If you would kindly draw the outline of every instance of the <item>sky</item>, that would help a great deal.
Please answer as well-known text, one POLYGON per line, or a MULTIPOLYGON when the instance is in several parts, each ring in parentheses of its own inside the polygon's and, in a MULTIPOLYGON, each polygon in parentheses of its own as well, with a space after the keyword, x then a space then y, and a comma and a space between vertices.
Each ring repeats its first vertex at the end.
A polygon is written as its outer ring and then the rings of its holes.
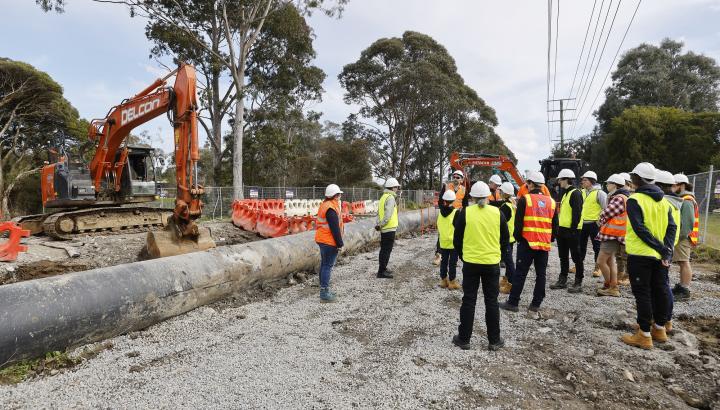
MULTIPOLYGON (((548 30, 547 1, 535 0, 350 0, 341 19, 329 18, 318 12, 308 20, 315 33, 316 64, 326 72, 323 101, 309 107, 323 113, 322 120, 341 122, 357 108, 345 104, 337 77, 344 65, 356 61, 362 51, 379 38, 401 36, 406 29, 425 33, 446 47, 456 61, 459 73, 497 113, 499 124, 496 131, 519 159, 520 170, 538 169, 537 161, 548 156, 551 148, 550 135, 556 139, 560 132, 557 123, 548 131, 547 96, 548 30)), ((65 96, 85 118, 103 117, 109 108, 144 88, 165 71, 157 62, 149 58, 150 42, 144 37, 144 20, 130 17, 125 6, 95 3, 89 0, 68 0, 65 14, 43 13, 33 0, 0 0, 4 16, 0 31, 0 56, 27 62, 48 73, 64 87, 65 96)), ((665 37, 683 41, 689 50, 720 60, 720 0, 643 0, 621 48, 620 42, 639 0, 559 0, 559 18, 556 22, 558 0, 554 0, 550 93, 556 99, 569 97, 594 2, 596 18, 602 3, 599 33, 608 7, 610 12, 602 37, 598 34, 592 49, 595 65, 580 63, 572 96, 579 94, 577 85, 584 84, 576 104, 569 102, 571 108, 582 109, 567 113, 566 118, 578 118, 577 125, 565 124, 566 139, 589 132, 595 124, 591 113, 605 99, 603 94, 592 104, 598 92, 608 86, 610 79, 603 81, 617 51, 623 52, 644 42, 658 44, 665 37), (557 60, 555 64, 555 30, 557 26, 557 60), (611 31, 610 24, 617 9, 616 19, 611 31), (600 53, 607 37, 605 51, 600 53)), ((168 152, 172 150, 170 127, 165 117, 161 116, 137 130, 147 130, 153 138, 152 143, 168 152)), ((595 25, 594 17, 586 43, 586 55, 595 25)))

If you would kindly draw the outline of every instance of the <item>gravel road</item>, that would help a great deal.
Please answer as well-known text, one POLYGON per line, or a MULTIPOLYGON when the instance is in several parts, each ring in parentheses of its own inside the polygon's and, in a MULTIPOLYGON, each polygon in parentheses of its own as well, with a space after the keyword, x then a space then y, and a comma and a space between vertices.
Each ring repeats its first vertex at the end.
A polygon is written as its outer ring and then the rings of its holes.
MULTIPOLYGON (((242 305, 225 302, 199 309, 142 331, 111 339, 112 348, 76 367, 53 376, 39 377, 14 386, 0 386, 0 401, 4 408, 216 408, 220 407, 249 408, 570 408, 683 408, 689 404, 717 408, 720 389, 717 344, 701 329, 691 334, 694 321, 702 317, 716 324, 720 314, 720 288, 715 272, 701 272, 691 302, 677 303, 677 333, 663 349, 643 351, 625 346, 617 339, 634 321, 634 302, 627 288, 620 299, 594 297, 595 279, 587 281, 583 295, 549 290, 539 319, 526 312, 534 279, 531 271, 519 313, 501 312, 501 325, 507 348, 495 354, 487 351, 482 309, 479 305, 472 351, 461 351, 449 342, 457 327, 461 292, 436 288, 436 268, 429 263, 435 243, 434 234, 398 240, 390 263, 397 276, 394 280, 376 280, 377 250, 343 258, 335 270, 332 282, 340 300, 334 304, 318 304, 317 276, 296 286, 286 287, 261 300, 242 305)), ((554 249, 549 270, 551 280, 556 278, 558 263, 554 249)))

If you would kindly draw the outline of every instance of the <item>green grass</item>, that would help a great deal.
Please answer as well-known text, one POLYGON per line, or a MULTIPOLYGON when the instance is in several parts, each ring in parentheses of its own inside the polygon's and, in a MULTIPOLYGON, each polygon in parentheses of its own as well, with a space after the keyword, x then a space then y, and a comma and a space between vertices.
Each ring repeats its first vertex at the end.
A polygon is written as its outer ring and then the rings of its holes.
MULTIPOLYGON (((707 222, 707 231, 704 240, 705 245, 716 249, 720 249, 720 214, 710 213, 707 222)), ((700 225, 701 233, 704 226, 705 221, 701 218, 700 225)))
POLYGON ((92 359, 104 350, 110 349, 114 346, 110 341, 85 347, 82 351, 72 357, 66 352, 55 351, 46 353, 44 357, 23 360, 0 367, 0 385, 15 384, 19 383, 33 376, 40 375, 49 375, 54 370, 68 369, 72 368, 86 360, 92 359))

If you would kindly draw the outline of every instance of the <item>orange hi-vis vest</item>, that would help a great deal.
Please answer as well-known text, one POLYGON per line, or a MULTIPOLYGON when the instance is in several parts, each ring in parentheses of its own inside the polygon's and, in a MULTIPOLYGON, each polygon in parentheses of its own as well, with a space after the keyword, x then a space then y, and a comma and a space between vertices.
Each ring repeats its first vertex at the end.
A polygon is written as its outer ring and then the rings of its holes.
POLYGON ((621 194, 617 194, 622 197, 623 201, 625 204, 623 213, 614 217, 609 220, 605 224, 600 227, 600 233, 604 235, 611 236, 619 238, 626 236, 627 224, 627 212, 626 208, 627 202, 628 197, 621 194))
POLYGON ((524 196, 526 203, 525 212, 523 220, 522 237, 526 239, 531 249, 546 251, 550 251, 552 238, 552 222, 555 211, 556 205, 554 200, 548 196, 540 194, 528 194, 524 196))
POLYGON ((326 217, 327 211, 330 209, 334 209, 338 217, 340 226, 340 231, 344 233, 344 224, 342 220, 341 208, 338 200, 324 200, 321 204, 318 211, 316 222, 315 243, 324 244, 332 246, 337 246, 337 245, 330 229, 326 217))
POLYGON ((454 209, 458 209, 462 208, 462 201, 465 195, 465 186, 461 184, 458 185, 457 189, 454 188, 454 184, 448 183, 446 186, 446 191, 452 191, 456 194, 456 198, 452 205, 454 209))
POLYGON ((499 187, 492 191, 491 190, 491 194, 489 198, 487 199, 491 202, 499 202, 503 201, 500 188, 499 187))
MULTIPOLYGON (((523 184, 519 189, 517 196, 518 198, 523 197, 529 193, 529 191, 527 187, 527 185, 523 184)), ((551 197, 550 191, 549 190, 546 185, 542 184, 540 188, 543 195, 550 197, 551 197)))
MULTIPOLYGON (((697 203, 695 198, 691 195, 682 196, 683 200, 691 201, 693 205, 694 209, 694 219, 693 228, 688 237, 692 245, 695 246, 698 244, 699 238, 699 207, 697 203)), ((679 224, 677 229, 680 229, 679 224)))

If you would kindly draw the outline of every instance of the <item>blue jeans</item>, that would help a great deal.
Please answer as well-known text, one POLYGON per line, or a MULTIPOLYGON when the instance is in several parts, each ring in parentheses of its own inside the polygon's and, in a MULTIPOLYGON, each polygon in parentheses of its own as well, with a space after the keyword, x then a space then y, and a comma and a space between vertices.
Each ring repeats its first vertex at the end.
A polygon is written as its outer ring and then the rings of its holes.
POLYGON ((456 276, 456 269, 458 258, 458 253, 453 249, 441 249, 440 252, 441 256, 440 271, 440 275, 441 279, 447 277, 449 272, 449 280, 451 281, 455 280, 456 276))
POLYGON ((507 247, 503 250, 502 255, 502 260, 505 265, 505 276, 508 281, 512 284, 512 278, 515 273, 515 262, 513 257, 514 241, 513 243, 509 243, 507 247))
POLYGON ((336 260, 338 253, 337 247, 319 243, 318 245, 320 249, 321 258, 320 271, 319 275, 320 277, 320 288, 328 288, 330 280, 331 272, 336 260))

